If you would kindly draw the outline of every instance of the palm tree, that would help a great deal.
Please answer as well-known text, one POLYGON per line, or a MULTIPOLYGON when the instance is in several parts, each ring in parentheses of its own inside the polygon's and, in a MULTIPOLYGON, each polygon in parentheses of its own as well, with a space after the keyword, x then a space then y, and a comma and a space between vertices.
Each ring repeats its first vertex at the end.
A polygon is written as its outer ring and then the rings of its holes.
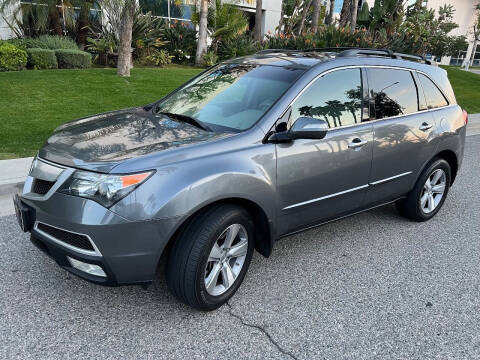
POLYGON ((355 29, 357 21, 358 5, 358 0, 351 0, 353 1, 352 5, 351 16, 351 28, 354 29, 355 29))
POLYGON ((304 5, 302 17, 299 28, 298 33, 298 35, 301 35, 303 31, 306 20, 307 15, 312 3, 312 0, 308 0, 304 5))
POLYGON ((60 18, 61 4, 60 0, 44 0, 39 4, 23 4, 19 5, 19 0, 2 0, 0 3, 0 14, 6 14, 10 9, 14 9, 12 16, 14 21, 8 24, 16 34, 18 36, 28 36, 44 34, 47 33, 52 32, 57 35, 63 35, 63 27, 60 18), (25 24, 25 20, 20 19, 27 19, 28 24, 25 24))
POLYGON ((326 18, 326 23, 328 24, 332 24, 334 20, 333 18, 333 14, 335 6, 335 0, 330 0, 330 7, 327 19, 326 18))
POLYGON ((313 5, 313 10, 312 27, 311 29, 312 33, 316 33, 318 29, 319 16, 320 8, 320 0, 314 0, 313 5))
POLYGON ((261 42, 263 39, 262 29, 263 21, 262 7, 263 8, 262 0, 256 0, 256 10, 255 19, 254 38, 255 40, 261 42))
POLYGON ((344 27, 351 23, 351 17, 352 13, 351 10, 352 0, 344 0, 340 15, 339 25, 340 27, 344 27))
POLYGON ((199 25, 198 39, 196 55, 195 62, 196 65, 203 65, 204 62, 203 57, 207 50, 207 36, 208 14, 208 0, 201 0, 200 16, 199 25))

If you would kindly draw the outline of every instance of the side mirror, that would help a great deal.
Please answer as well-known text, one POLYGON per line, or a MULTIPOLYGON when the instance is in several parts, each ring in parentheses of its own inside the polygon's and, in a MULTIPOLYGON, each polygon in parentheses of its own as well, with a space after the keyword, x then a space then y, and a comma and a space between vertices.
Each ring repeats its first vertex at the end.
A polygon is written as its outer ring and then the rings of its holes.
POLYGON ((291 139, 321 139, 325 137, 329 128, 328 124, 325 120, 317 119, 309 117, 299 117, 295 122, 292 127, 288 132, 288 134, 291 139))

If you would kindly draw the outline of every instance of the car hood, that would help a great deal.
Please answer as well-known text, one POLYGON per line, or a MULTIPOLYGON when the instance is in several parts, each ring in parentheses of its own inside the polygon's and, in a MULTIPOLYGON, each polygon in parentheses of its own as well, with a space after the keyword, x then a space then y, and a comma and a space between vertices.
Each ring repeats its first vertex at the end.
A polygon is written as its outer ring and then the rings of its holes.
POLYGON ((101 114, 69 122, 57 128, 39 152, 40 157, 63 165, 103 172, 108 172, 121 162, 128 159, 183 146, 207 141, 227 135, 223 133, 217 133, 205 131, 187 123, 177 121, 162 115, 155 114, 142 108, 129 109, 101 114))

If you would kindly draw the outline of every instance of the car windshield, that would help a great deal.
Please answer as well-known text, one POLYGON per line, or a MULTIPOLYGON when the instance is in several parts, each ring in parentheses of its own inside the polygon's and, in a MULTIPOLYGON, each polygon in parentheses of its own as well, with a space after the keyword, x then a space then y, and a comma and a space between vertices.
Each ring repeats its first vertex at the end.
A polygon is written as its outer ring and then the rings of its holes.
POLYGON ((227 64, 223 64, 213 68, 184 86, 157 104, 155 111, 186 116, 199 121, 214 130, 227 130, 240 131, 245 130, 253 126, 283 94, 303 72, 303 70, 265 65, 227 64))

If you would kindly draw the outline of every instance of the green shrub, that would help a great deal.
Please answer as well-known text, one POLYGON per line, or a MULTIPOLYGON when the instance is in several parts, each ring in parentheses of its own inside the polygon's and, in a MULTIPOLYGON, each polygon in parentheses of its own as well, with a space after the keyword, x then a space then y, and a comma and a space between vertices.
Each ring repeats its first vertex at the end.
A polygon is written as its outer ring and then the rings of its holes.
POLYGON ((42 42, 37 39, 33 38, 13 38, 6 41, 22 49, 37 48, 48 49, 48 47, 42 42))
POLYGON ((150 55, 145 58, 148 64, 163 67, 171 63, 172 61, 173 56, 170 56, 167 51, 163 50, 155 50, 150 55))
POLYGON ((259 43, 252 40, 250 36, 246 35, 240 35, 230 39, 225 39, 218 43, 218 50, 217 52, 220 60, 224 60, 237 57, 249 55, 254 53, 262 49, 262 45, 259 43))
POLYGON ((69 69, 78 68, 87 68, 91 67, 92 61, 92 57, 90 53, 79 50, 57 49, 55 52, 59 68, 69 69))
POLYGON ((188 26, 183 22, 173 21, 170 27, 165 28, 161 37, 161 40, 166 42, 164 47, 168 52, 170 54, 174 56, 174 62, 179 63, 189 63, 193 62, 195 58, 196 46, 197 41, 196 38, 197 34, 196 30, 188 26))
POLYGON ((218 61, 218 56, 214 51, 210 50, 204 54, 203 57, 204 62, 206 66, 211 66, 215 65, 218 61))
POLYGON ((31 49, 27 49, 27 53, 28 57, 27 65, 32 68, 37 69, 53 69, 58 68, 57 59, 53 50, 47 49, 33 48, 31 49))
POLYGON ((74 40, 66 36, 62 36, 42 35, 35 39, 43 44, 46 48, 54 50, 61 49, 65 49, 78 50, 78 47, 74 40))
POLYGON ((27 54, 25 50, 19 48, 12 44, 3 41, 0 45, 0 71, 14 71, 23 69, 26 65, 27 61, 27 54))

